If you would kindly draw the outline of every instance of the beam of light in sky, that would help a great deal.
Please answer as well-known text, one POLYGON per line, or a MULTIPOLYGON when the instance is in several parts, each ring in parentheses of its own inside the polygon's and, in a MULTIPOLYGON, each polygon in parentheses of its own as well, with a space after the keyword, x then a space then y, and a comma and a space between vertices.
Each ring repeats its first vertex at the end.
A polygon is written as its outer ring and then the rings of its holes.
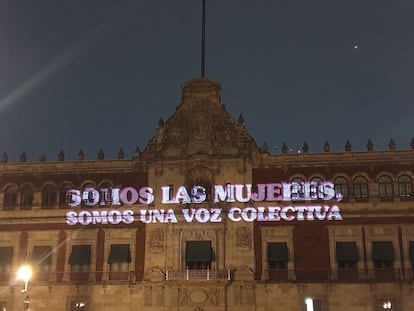
POLYGON ((75 43, 67 50, 58 56, 51 62, 42 69, 28 78, 21 84, 4 97, 0 99, 0 113, 16 102, 60 70, 65 65, 80 54, 95 42, 102 38, 106 31, 110 30, 112 28, 120 21, 121 21, 130 8, 128 7, 123 7, 123 11, 112 12, 112 18, 105 18, 104 21, 87 32, 80 40, 75 43))

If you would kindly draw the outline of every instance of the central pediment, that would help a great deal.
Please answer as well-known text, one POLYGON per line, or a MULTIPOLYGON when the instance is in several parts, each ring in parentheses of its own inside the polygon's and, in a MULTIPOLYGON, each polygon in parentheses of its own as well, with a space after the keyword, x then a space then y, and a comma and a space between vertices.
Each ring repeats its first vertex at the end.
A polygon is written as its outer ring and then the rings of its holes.
POLYGON ((221 85, 217 82, 205 78, 192 80, 182 85, 182 96, 181 103, 177 108, 176 112, 165 122, 160 119, 158 131, 146 148, 145 153, 146 158, 152 158, 160 156, 169 158, 184 157, 188 157, 197 154, 216 155, 214 154, 227 155, 233 155, 250 153, 257 148, 254 139, 246 132, 242 118, 236 122, 227 111, 221 101, 221 85))

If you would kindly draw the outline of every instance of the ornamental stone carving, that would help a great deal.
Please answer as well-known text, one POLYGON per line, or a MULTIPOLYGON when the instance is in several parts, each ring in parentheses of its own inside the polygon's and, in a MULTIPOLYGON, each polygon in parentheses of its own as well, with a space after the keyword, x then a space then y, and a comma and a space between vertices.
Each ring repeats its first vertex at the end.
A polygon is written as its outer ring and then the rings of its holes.
POLYGON ((241 227, 236 230, 236 248, 240 251, 250 251, 252 248, 252 243, 251 232, 249 228, 245 227, 241 227))
POLYGON ((152 253, 162 253, 164 250, 164 232, 160 229, 155 229, 150 232, 149 243, 149 248, 152 253))

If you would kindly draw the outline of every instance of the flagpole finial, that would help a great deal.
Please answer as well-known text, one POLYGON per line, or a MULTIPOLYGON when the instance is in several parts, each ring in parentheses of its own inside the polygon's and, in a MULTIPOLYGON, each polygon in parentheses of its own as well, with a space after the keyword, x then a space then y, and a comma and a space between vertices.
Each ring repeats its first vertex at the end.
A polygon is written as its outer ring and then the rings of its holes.
POLYGON ((206 9, 206 5, 205 0, 202 0, 202 25, 201 48, 201 78, 204 78, 205 76, 205 33, 205 23, 206 9))

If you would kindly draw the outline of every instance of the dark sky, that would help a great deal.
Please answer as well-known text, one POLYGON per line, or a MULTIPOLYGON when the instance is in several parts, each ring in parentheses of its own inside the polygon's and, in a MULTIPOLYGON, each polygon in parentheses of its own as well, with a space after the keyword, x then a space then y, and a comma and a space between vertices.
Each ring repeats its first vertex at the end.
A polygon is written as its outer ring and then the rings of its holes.
MULTIPOLYGON (((222 83, 222 99, 231 115, 237 120, 240 113, 244 116, 247 129, 260 147, 266 141, 272 153, 279 152, 283 141, 296 153, 307 140, 311 152, 321 152, 324 142, 328 140, 333 151, 342 151, 348 138, 356 151, 365 151, 368 138, 373 139, 375 150, 385 150, 391 137, 396 141, 397 149, 408 149, 414 133, 414 0, 351 0, 343 1, 321 0, 207 0, 207 77, 222 83)), ((41 153, 45 153, 48 161, 56 160, 58 152, 63 148, 67 160, 74 160, 79 150, 83 148, 87 159, 94 159, 102 147, 106 158, 115 158, 120 146, 130 158, 136 147, 143 149, 154 134, 160 117, 167 119, 180 103, 180 87, 182 83, 200 76, 200 48, 201 0, 95 0, 25 1, 1 0, 0 5, 0 153, 7 152, 11 161, 17 161, 21 152, 25 150, 30 161, 36 161, 41 153)))

